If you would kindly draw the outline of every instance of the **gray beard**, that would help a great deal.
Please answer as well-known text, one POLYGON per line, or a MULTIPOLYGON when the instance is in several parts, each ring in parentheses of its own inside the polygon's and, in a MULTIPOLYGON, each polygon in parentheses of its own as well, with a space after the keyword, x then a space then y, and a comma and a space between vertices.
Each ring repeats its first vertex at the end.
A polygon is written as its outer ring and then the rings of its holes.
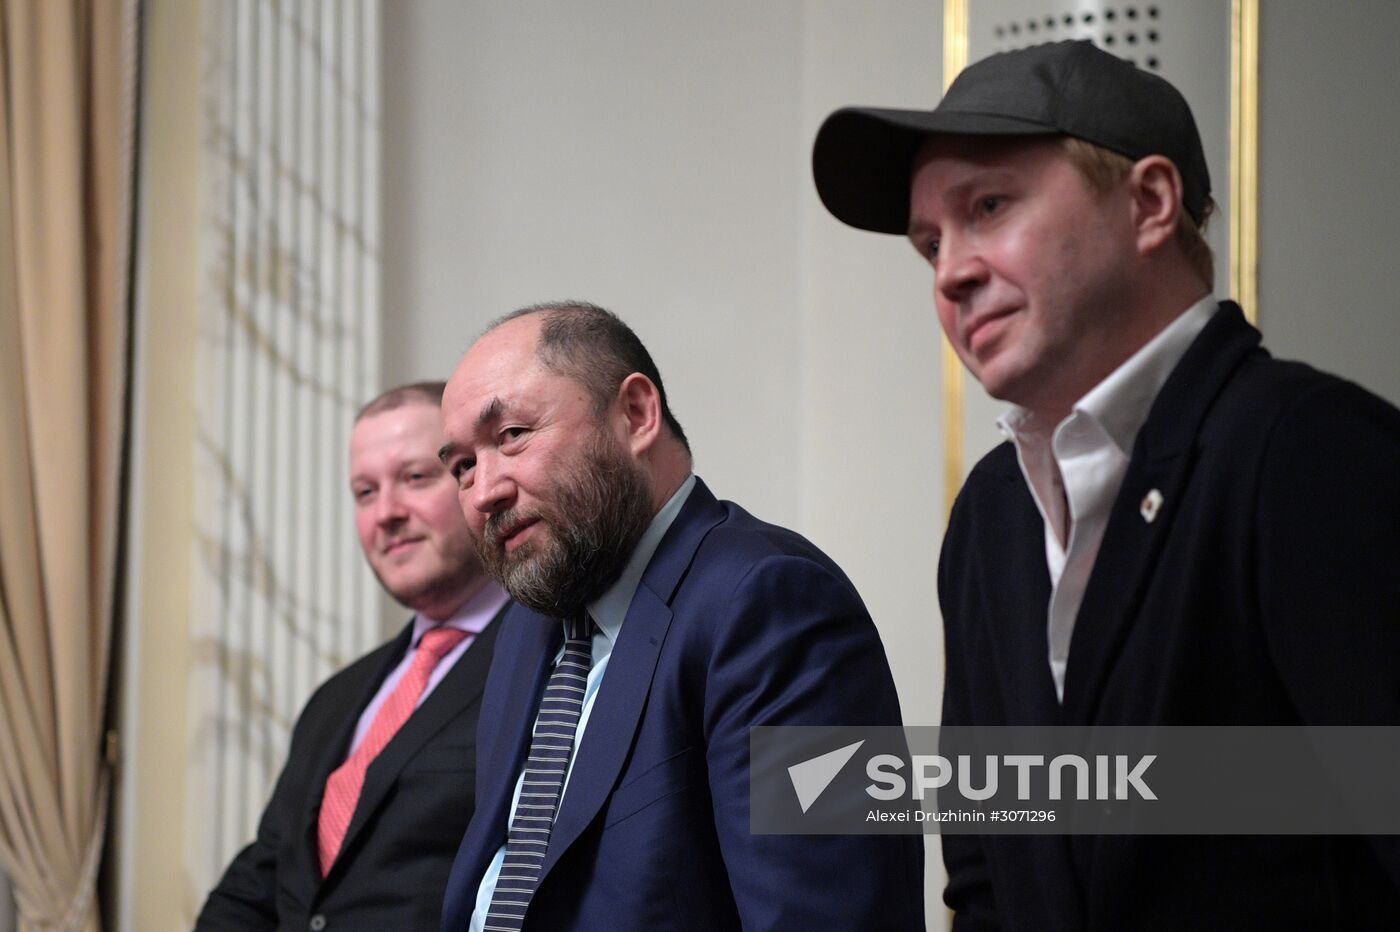
POLYGON ((541 509, 537 515, 550 532, 544 543, 526 541, 509 554, 500 542, 500 529, 513 527, 522 517, 514 510, 493 515, 487 522, 483 539, 477 542, 478 552, 489 573, 508 591, 515 601, 540 614, 562 620, 579 616, 587 603, 595 599, 617 580, 651 519, 651 485, 645 472, 609 441, 601 439, 586 451, 581 466, 555 486, 556 500, 548 511, 541 509))

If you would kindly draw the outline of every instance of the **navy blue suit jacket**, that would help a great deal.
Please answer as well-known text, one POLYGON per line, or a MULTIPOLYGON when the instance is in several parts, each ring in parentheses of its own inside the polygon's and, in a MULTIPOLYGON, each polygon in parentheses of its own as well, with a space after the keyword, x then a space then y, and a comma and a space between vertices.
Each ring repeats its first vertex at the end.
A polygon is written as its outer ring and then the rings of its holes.
MULTIPOLYGON (((526 928, 559 932, 572 929, 922 929, 922 838, 911 836, 787 836, 749 833, 749 727, 764 724, 898 724, 902 719, 880 637, 852 584, 835 564, 799 534, 758 521, 733 503, 717 501, 699 480, 644 572, 613 651, 580 745, 543 866, 543 877, 526 916, 526 928)), ((520 611, 505 620, 483 702, 476 814, 466 832, 449 880, 443 916, 444 930, 466 929, 482 875, 506 838, 512 795, 525 756, 539 698, 562 634, 560 622, 520 611)))
MULTIPOLYGON (((944 722, 959 725, 1392 725, 1400 723, 1400 411, 1356 386, 1303 365, 1271 359, 1236 305, 1224 303, 1164 384, 1135 443, 1074 627, 1061 705, 1056 699, 1048 662, 1046 613, 1050 590, 1041 519, 1008 442, 978 463, 955 504, 938 573, 947 649, 944 722), (1163 497, 1154 521, 1143 520, 1140 503, 1152 488, 1163 497)), ((945 835, 942 844, 951 882, 944 897, 957 912, 954 929, 1084 932, 1400 928, 1400 840, 1356 837, 1061 837, 945 835)))

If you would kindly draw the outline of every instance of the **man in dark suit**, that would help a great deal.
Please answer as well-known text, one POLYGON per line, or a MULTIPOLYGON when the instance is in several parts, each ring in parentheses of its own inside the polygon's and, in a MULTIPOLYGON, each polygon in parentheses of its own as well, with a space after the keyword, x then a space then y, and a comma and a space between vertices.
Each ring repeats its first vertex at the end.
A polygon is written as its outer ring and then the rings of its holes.
POLYGON ((734 504, 717 500, 692 472, 688 442, 668 406, 657 367, 631 330, 607 310, 573 302, 525 309, 499 321, 466 353, 443 397, 444 462, 458 481, 460 498, 488 568, 533 615, 512 617, 503 629, 484 701, 477 811, 454 863, 444 908, 443 929, 922 929, 922 847, 917 837, 759 835, 750 832, 749 728, 756 725, 899 724, 897 697, 879 636, 850 580, 821 551, 795 533, 757 520, 734 504))
MULTIPOLYGON (((935 270, 935 300, 942 327, 965 365, 993 396, 1014 404, 1001 423, 1009 439, 974 468, 953 509, 938 575, 948 657, 943 720, 952 725, 1267 725, 1396 724, 1400 717, 1400 411, 1353 384, 1268 355, 1236 305, 1211 298, 1211 255, 1199 232, 1211 208, 1209 178, 1190 108, 1170 84, 1086 43, 1065 42, 996 55, 967 68, 932 112, 847 108, 827 118, 812 156, 818 191, 833 214, 855 227, 906 235, 935 270)), ((1056 837, 944 835, 948 901, 958 930, 1232 930, 1400 928, 1400 857, 1393 839, 1277 837, 1056 837)))
POLYGON ((478 713, 500 618, 509 598, 484 572, 473 551, 452 480, 439 461, 441 382, 407 385, 382 394, 359 413, 351 438, 350 479, 359 537, 368 562, 387 591, 416 614, 401 634, 329 679, 311 698, 295 726, 287 762, 253 840, 233 861, 198 916, 197 930, 415 930, 436 928, 448 869, 472 812, 478 713))

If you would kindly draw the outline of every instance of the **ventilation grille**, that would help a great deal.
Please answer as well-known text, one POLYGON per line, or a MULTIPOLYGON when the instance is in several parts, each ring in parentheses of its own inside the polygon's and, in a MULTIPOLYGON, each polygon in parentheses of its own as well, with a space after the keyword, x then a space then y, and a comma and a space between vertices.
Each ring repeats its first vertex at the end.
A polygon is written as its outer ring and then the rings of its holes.
POLYGON ((989 24, 990 36, 988 47, 995 52, 1011 51, 1046 42, 1085 39, 1141 68, 1156 72, 1162 70, 1163 10, 1159 4, 1126 4, 1059 12, 1047 11, 1041 14, 999 20, 989 24))

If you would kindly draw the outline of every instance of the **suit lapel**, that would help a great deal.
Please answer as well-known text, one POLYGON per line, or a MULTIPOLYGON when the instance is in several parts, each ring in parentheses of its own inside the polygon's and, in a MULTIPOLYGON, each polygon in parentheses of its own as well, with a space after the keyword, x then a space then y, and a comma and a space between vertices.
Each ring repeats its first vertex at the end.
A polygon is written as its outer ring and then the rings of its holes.
POLYGON ((1068 661, 1062 714, 1066 725, 1094 722, 1105 684, 1143 600, 1164 543, 1172 527, 1193 466, 1195 440, 1203 418, 1243 358, 1259 344, 1259 333, 1245 322, 1237 305, 1225 301, 1168 378, 1135 442, 1127 474, 1117 496, 1076 622, 1068 661), (1144 499, 1155 489, 1162 502, 1149 522, 1142 513, 1144 499))
POLYGON ((323 880, 320 870, 318 831, 319 812, 327 780, 332 772, 344 762, 360 717, 386 677, 403 657, 409 645, 413 624, 411 620, 398 636, 383 648, 382 660, 374 669, 374 675, 363 679, 353 705, 354 713, 345 717, 339 726, 334 739, 322 745, 309 771, 303 823, 303 843, 310 852, 304 863, 312 876, 308 877, 309 889, 319 888, 323 880))
POLYGON ((673 616, 668 605, 705 535, 724 518, 723 508, 698 478, 692 492, 651 559, 629 607, 579 745, 542 869, 542 878, 595 817, 614 788, 644 710, 655 670, 673 616))
MULTIPOLYGON (((490 683, 489 710, 483 708, 483 719, 494 710, 493 734, 479 734, 475 813, 467 836, 479 838, 482 844, 470 849, 482 861, 464 875, 479 877, 498 847, 504 842, 512 812, 511 802, 528 750, 542 691, 563 637, 562 623, 515 605, 502 633, 503 642, 496 652, 498 660, 492 670, 492 679, 504 678, 503 687, 490 683)), ((469 850, 464 839, 463 851, 469 850)))
POLYGON ((434 690, 412 714, 367 769, 362 790, 342 844, 342 851, 348 851, 367 822, 379 807, 404 767, 422 747, 463 710, 478 699, 482 691, 504 607, 482 631, 474 637, 473 642, 434 690), (476 683, 468 689, 462 685, 476 683))
POLYGON ((1016 567, 1017 584, 998 586, 988 604, 996 607, 978 622, 991 630, 990 642, 996 646, 991 655, 999 671, 994 682, 1001 684, 1005 722, 1017 724, 1051 724, 1059 722, 1060 709, 1049 668, 1046 614, 1051 588, 1045 548, 1044 523, 1013 457, 1011 473, 1004 479, 1011 487, 1011 495, 999 495, 996 500, 1008 502, 1009 513, 1003 513, 991 527, 1004 530, 994 552, 996 564, 980 575, 984 579, 1005 578, 1007 567, 1016 567), (1033 620, 1027 630, 1025 619, 1033 620))

